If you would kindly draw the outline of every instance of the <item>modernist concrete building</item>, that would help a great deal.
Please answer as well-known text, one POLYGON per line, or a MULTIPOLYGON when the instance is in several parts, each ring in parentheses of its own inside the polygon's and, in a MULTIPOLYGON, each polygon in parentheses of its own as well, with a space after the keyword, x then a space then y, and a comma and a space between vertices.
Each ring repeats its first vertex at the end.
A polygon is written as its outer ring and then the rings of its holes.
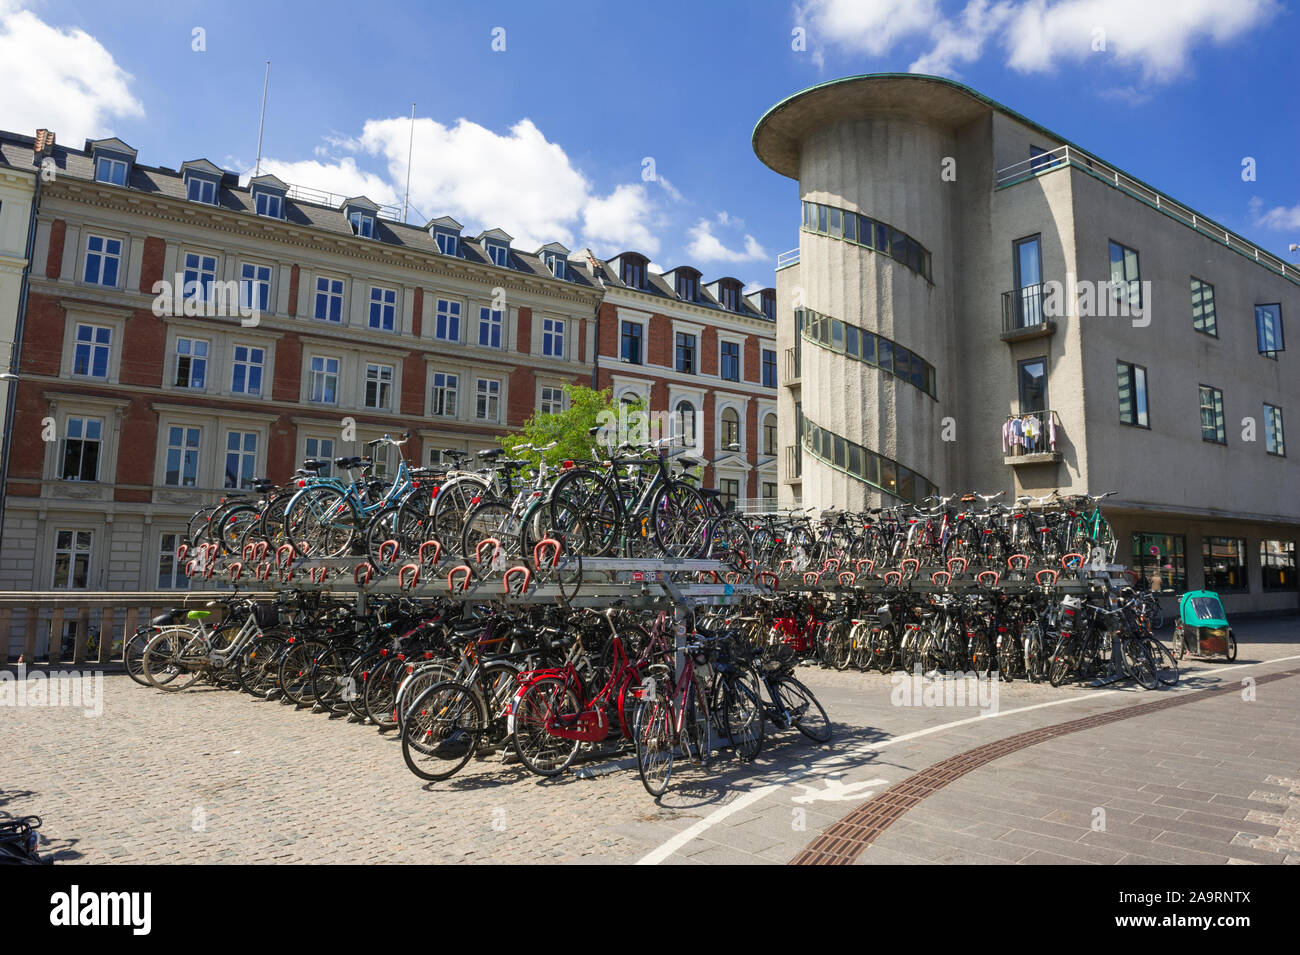
POLYGON ((799 184, 799 248, 778 260, 777 326, 784 371, 780 402, 783 503, 849 508, 920 500, 933 491, 1118 492, 1105 509, 1119 537, 1118 561, 1141 567, 1156 588, 1208 587, 1224 592, 1230 609, 1296 607, 1295 543, 1300 531, 1300 466, 1286 450, 1284 420, 1300 416, 1299 359, 1284 349, 1283 324, 1300 313, 1300 270, 1066 139, 959 83, 918 75, 867 75, 821 84, 780 102, 759 119, 752 146, 763 163, 799 184))

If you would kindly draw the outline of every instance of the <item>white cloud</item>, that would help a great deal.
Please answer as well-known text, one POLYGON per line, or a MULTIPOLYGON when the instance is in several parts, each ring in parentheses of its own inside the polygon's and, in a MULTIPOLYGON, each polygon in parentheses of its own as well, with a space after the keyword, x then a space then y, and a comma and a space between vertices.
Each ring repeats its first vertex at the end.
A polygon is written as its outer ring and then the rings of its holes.
MULTIPOLYGON (((743 238, 743 249, 738 250, 727 247, 713 232, 713 223, 707 219, 700 219, 696 225, 688 230, 692 240, 687 248, 687 253, 692 259, 704 262, 742 262, 763 260, 769 258, 768 254, 752 235, 746 233, 743 238)), ((719 217, 720 223, 725 215, 725 211, 719 217)))
POLYGON ((909 66, 912 71, 952 75, 962 65, 981 59, 990 43, 1000 43, 1008 66, 1022 73, 1049 73, 1065 62, 1086 63, 1097 57, 1138 72, 1145 82, 1166 82, 1185 72, 1194 47, 1225 44, 1267 21, 1280 9, 1276 0, 1112 0, 997 0, 969 0, 956 15, 945 14, 934 0, 806 0, 795 8, 796 22, 809 22, 814 42, 825 43, 850 53, 883 56, 905 42, 922 42, 926 50, 909 66))
POLYGON ((64 29, 54 28, 12 0, 0 0, 0 109, 6 128, 31 135, 38 128, 52 128, 62 143, 70 145, 86 138, 96 138, 114 133, 112 120, 145 116, 144 107, 130 91, 132 76, 123 70, 98 40, 79 28, 64 29))
POLYGON ((634 249, 647 255, 656 255, 660 248, 659 238, 651 228, 651 203, 643 186, 639 183, 619 185, 610 195, 603 197, 589 197, 583 208, 583 220, 584 244, 592 246, 597 253, 607 256, 634 249))
MULTIPOLYGON (((333 193, 337 196, 348 198, 363 195, 382 205, 401 205, 402 195, 384 178, 359 168, 352 156, 328 161, 312 160, 286 161, 264 157, 261 163, 261 172, 275 175, 290 184, 333 193)), ((243 177, 245 184, 249 177, 243 177)))
POLYGON ((1286 230, 1300 230, 1300 204, 1290 207, 1280 206, 1264 211, 1262 200, 1255 197, 1250 202, 1250 209, 1256 225, 1268 229, 1281 231, 1286 230))

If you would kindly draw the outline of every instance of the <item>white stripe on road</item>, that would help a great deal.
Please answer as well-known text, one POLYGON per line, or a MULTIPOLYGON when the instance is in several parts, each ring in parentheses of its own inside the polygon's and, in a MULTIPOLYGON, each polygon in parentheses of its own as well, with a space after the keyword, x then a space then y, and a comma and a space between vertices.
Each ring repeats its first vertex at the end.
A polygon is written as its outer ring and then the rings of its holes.
MULTIPOLYGON (((657 865, 710 829, 735 813, 759 801, 769 794, 809 775, 824 773, 850 757, 872 753, 892 745, 923 737, 975 722, 1118 694, 1122 690, 1106 690, 1084 696, 1065 698, 962 719, 874 742, 862 744, 846 752, 822 758, 803 769, 789 773, 783 781, 762 786, 748 792, 696 822, 638 860, 637 865, 657 865)), ((1271 660, 1240 664, 1215 670, 1214 675, 1247 667, 1300 660, 1300 654, 1271 660)), ((1176 692, 1197 692, 1198 689, 1188 687, 1176 692)))

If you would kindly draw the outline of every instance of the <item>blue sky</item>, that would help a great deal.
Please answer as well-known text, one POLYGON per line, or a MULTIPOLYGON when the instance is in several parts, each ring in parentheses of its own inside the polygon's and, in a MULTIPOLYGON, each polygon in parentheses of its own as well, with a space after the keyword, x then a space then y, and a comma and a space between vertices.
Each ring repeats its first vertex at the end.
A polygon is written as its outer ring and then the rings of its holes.
POLYGON ((728 273, 754 284, 771 284, 775 254, 797 245, 797 187, 757 162, 749 143, 753 125, 768 107, 799 89, 847 74, 906 70, 951 76, 1029 117, 1294 262, 1286 246, 1300 240, 1300 75, 1293 68, 1300 11, 1276 0, 957 0, 822 0, 696 3, 338 3, 196 2, 88 4, 51 0, 0 0, 0 128, 23 131, 49 125, 65 144, 112 133, 136 146, 144 163, 172 166, 201 155, 241 173, 254 166, 264 62, 272 60, 263 166, 300 185, 401 203, 412 100, 418 104, 411 221, 452 214, 472 233, 500 225, 528 250, 553 239, 606 256, 637 247, 663 269, 690 261, 711 278, 728 273), (1255 181, 1242 181, 1243 158, 1255 159, 1255 181))

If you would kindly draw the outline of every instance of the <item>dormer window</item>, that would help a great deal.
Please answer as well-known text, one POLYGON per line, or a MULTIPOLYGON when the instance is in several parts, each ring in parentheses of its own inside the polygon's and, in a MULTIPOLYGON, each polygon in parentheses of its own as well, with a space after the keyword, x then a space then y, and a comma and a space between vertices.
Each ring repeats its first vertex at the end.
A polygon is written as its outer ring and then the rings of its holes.
POLYGON ((456 234, 440 230, 435 232, 435 241, 438 248, 441 253, 448 256, 455 257, 458 255, 458 237, 456 234))
POLYGON ((688 272, 678 271, 676 278, 676 291, 679 298, 688 302, 697 302, 699 290, 699 276, 688 272))
POLYGON ((726 284, 722 284, 719 290, 719 300, 722 307, 730 311, 738 311, 739 289, 732 285, 726 284))
POLYGON ((372 238, 374 230, 374 217, 366 214, 360 211, 352 211, 348 218, 350 224, 355 235, 366 238, 372 238))
POLYGON ((493 265, 504 268, 509 267, 509 251, 507 247, 499 243, 490 242, 486 244, 486 249, 490 260, 493 265))
POLYGON ((441 254, 451 257, 460 257, 459 240, 463 225, 447 215, 428 222, 425 227, 431 234, 438 250, 441 254))
POLYGON ((127 178, 127 163, 122 160, 106 157, 100 157, 96 160, 95 169, 95 177, 96 181, 125 187, 127 178))
POLYGON ((763 289, 760 294, 761 310, 766 317, 772 320, 776 320, 776 308, 775 291, 771 289, 763 289))
POLYGON ((196 176, 189 176, 186 180, 187 200, 216 206, 217 182, 196 176))
POLYGON ((563 280, 567 278, 567 257, 562 256, 558 253, 546 253, 546 264, 548 269, 555 277, 563 280))
POLYGON ((644 289, 645 283, 645 261, 638 257, 625 256, 622 260, 620 277, 622 282, 629 287, 635 289, 644 289))
POLYGON ((257 215, 279 219, 283 219, 283 200, 281 196, 266 192, 257 192, 255 199, 255 210, 257 215))

